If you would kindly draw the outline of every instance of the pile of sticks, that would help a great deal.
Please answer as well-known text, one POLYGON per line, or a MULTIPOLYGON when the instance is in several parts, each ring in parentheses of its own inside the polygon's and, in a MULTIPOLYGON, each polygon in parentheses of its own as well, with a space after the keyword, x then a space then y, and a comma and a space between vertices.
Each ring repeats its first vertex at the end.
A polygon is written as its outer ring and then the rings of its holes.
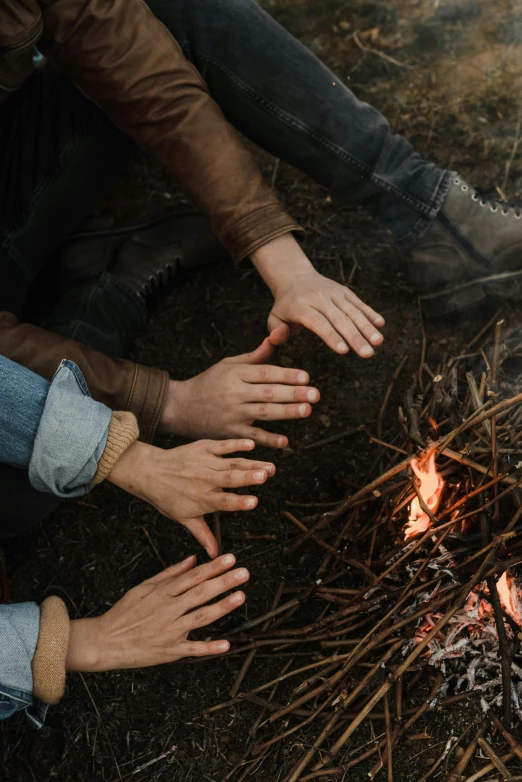
POLYGON ((299 519, 287 510, 286 517, 300 531, 289 550, 293 553, 306 544, 318 546, 324 555, 312 584, 292 587, 282 582, 269 612, 246 622, 232 636, 232 654, 247 653, 228 700, 208 712, 248 703, 260 711, 250 727, 245 755, 222 781, 257 778, 269 752, 278 752, 285 782, 344 779, 375 778, 394 779, 394 756, 403 740, 428 738, 414 730, 425 713, 472 698, 478 706, 461 736, 448 735, 442 751, 429 768, 408 778, 426 782, 434 777, 451 781, 522 779, 522 747, 513 734, 512 664, 519 653, 520 627, 501 607, 496 583, 507 569, 517 577, 517 563, 522 563, 522 469, 522 393, 515 393, 518 379, 505 374, 503 360, 511 355, 503 342, 503 321, 498 321, 490 350, 479 348, 455 358, 444 357, 435 372, 425 362, 425 346, 420 367, 405 397, 393 443, 382 440, 384 410, 404 362, 395 374, 380 412, 377 435, 368 434, 381 450, 376 461, 380 474, 329 511, 299 519), (443 672, 430 664, 429 644, 446 633, 474 590, 493 606, 501 669, 502 714, 497 715, 485 690, 451 691, 443 672), (436 448, 438 469, 446 485, 436 516, 425 506, 410 466, 411 457, 428 446, 436 448), (276 677, 249 691, 242 691, 242 683, 256 656, 268 653, 281 665, 276 677), (432 523, 427 531, 405 543, 403 529, 414 495, 432 523), (443 553, 451 552, 451 569, 429 567, 443 553), (438 617, 422 638, 416 632, 427 615, 438 617), (499 756, 493 747, 500 738, 509 751, 499 756), (468 776, 466 771, 472 762, 482 766, 468 776))

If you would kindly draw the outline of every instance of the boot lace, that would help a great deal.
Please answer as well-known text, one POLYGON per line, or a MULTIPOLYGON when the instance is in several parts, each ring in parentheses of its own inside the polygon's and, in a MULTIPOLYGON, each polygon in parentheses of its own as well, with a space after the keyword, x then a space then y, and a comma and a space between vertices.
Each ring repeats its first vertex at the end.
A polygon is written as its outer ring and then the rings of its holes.
POLYGON ((482 208, 488 208, 493 213, 498 213, 505 217, 512 215, 516 219, 522 219, 522 205, 500 199, 495 190, 483 188, 472 188, 458 177, 454 178, 454 184, 460 188, 463 192, 469 192, 472 200, 478 202, 482 208))

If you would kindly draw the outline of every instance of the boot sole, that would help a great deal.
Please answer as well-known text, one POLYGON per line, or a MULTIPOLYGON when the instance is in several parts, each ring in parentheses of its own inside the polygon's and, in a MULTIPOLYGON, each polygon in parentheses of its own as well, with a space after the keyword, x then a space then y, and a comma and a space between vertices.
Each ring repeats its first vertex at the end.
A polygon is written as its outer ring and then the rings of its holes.
POLYGON ((522 299, 522 270, 514 272, 506 272, 481 278, 433 293, 419 297, 422 308, 426 316, 431 319, 435 319, 470 309, 479 305, 489 298, 493 298, 505 301, 522 299))

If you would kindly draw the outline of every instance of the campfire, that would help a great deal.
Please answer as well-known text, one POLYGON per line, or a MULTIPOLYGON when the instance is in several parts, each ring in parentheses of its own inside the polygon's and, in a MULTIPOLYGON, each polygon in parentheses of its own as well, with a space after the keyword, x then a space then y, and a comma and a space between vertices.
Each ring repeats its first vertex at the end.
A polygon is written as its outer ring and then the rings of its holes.
POLYGON ((522 730, 522 564, 522 494, 518 493, 522 478, 522 394, 515 394, 503 364, 510 355, 503 342, 503 321, 498 321, 490 350, 470 350, 483 336, 482 332, 462 357, 444 359, 434 372, 424 357, 398 412, 398 426, 383 440, 382 424, 391 393, 407 360, 400 363, 385 396, 375 433, 362 430, 375 446, 380 473, 329 510, 300 518, 288 509, 283 514, 299 532, 287 552, 293 553, 305 546, 317 546, 324 556, 312 583, 293 586, 282 583, 269 613, 249 620, 229 636, 233 644, 230 654, 247 654, 227 702, 210 709, 237 708, 246 701, 260 710, 242 760, 228 773, 227 780, 254 778, 268 752, 283 749, 293 764, 283 782, 350 779, 350 769, 393 780, 393 755, 403 740, 413 735, 424 714, 466 701, 475 703, 469 725, 458 735, 450 735, 429 769, 418 773, 417 782, 438 778, 449 782, 509 779, 511 762, 522 776, 522 748, 512 731, 522 730), (281 667, 273 679, 250 690, 245 687, 247 674, 259 652, 280 656, 281 667), (494 749, 493 732, 506 746, 503 755, 494 749), (470 773, 478 750, 482 767, 470 773))

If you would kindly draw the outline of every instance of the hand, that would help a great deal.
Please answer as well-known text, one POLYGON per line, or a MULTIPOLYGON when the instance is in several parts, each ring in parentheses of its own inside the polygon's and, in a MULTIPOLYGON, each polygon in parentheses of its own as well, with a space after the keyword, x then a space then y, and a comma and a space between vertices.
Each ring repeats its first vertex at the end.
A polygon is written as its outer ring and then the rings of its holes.
POLYGON ((185 657, 221 654, 231 647, 228 641, 197 642, 188 640, 188 635, 191 631, 208 625, 241 606, 246 597, 240 590, 215 603, 207 604, 218 596, 248 581, 249 573, 244 567, 228 572, 235 563, 235 556, 228 554, 206 565, 194 567, 196 558, 192 556, 132 589, 101 617, 72 620, 66 662, 66 671, 106 671, 127 668, 140 668, 172 662, 185 657))
POLYGON ((149 503, 165 516, 179 522, 189 530, 206 550, 212 559, 218 555, 217 541, 204 520, 203 515, 219 510, 228 511, 252 510, 258 503, 257 497, 224 492, 222 488, 236 488, 263 483, 276 472, 273 463, 236 458, 224 460, 224 455, 240 451, 251 451, 255 445, 252 440, 231 440, 219 441, 203 440, 166 451, 139 441, 130 446, 116 463, 108 478, 114 484, 149 503))
POLYGON ((210 437, 214 438, 233 437, 247 437, 262 445, 275 448, 285 448, 288 444, 288 438, 279 434, 274 434, 252 425, 255 420, 289 420, 309 417, 312 411, 311 404, 320 400, 319 390, 308 386, 309 377, 306 372, 295 369, 286 369, 266 364, 273 352, 274 346, 284 340, 269 337, 253 352, 223 360, 196 377, 186 381, 170 381, 160 424, 161 431, 191 438, 210 437))
POLYGON ((283 339, 305 327, 317 334, 331 349, 340 354, 347 353, 350 345, 362 358, 370 358, 374 353, 374 347, 382 344, 383 338, 378 329, 384 325, 384 318, 359 299, 349 288, 323 276, 316 271, 291 234, 286 234, 266 244, 253 254, 252 261, 272 291, 275 301, 268 320, 268 326, 272 339, 283 339))

